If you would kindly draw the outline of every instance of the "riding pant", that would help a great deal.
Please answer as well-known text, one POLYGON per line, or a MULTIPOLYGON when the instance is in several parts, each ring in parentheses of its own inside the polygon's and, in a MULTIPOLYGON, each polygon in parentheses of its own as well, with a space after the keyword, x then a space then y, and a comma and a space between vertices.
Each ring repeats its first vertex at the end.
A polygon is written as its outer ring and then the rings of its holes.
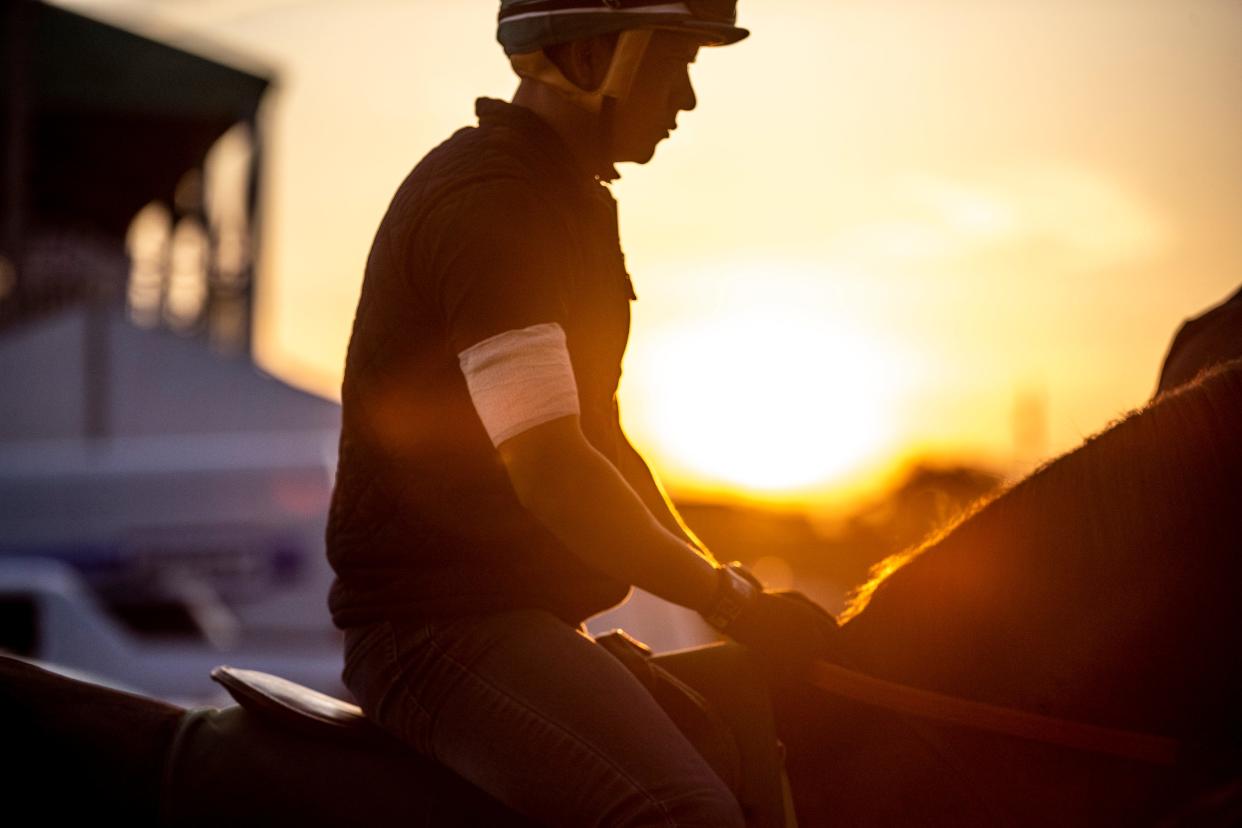
POLYGON ((637 679, 615 658, 585 635, 544 610, 524 610, 432 623, 383 622, 347 630, 344 681, 369 718, 516 811, 549 826, 703 826, 713 828, 740 828, 744 823, 738 801, 637 679))

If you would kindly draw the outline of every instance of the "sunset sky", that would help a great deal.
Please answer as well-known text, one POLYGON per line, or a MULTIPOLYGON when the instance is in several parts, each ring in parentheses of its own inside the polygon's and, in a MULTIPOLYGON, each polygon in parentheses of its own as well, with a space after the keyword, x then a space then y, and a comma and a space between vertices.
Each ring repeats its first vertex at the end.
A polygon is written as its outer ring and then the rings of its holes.
MULTIPOLYGON (((703 51, 692 73, 700 103, 647 166, 624 165, 617 185, 623 244, 638 296, 620 398, 625 428, 674 491, 824 503, 855 493, 903 460, 919 456, 973 459, 1013 472, 1072 446, 1152 395, 1163 353, 1180 320, 1223 298, 1242 281, 1242 2, 1213 0, 741 0, 739 18, 754 34, 736 47, 703 51), (1015 442, 1015 411, 1024 411, 1028 437, 1015 442)), ((425 152, 473 119, 476 96, 510 97, 516 84, 494 36, 497 2, 486 0, 73 0, 62 4, 221 59, 267 69, 277 77, 265 114, 268 152, 256 349, 263 367, 298 385, 335 397, 368 246, 394 189, 425 152)))

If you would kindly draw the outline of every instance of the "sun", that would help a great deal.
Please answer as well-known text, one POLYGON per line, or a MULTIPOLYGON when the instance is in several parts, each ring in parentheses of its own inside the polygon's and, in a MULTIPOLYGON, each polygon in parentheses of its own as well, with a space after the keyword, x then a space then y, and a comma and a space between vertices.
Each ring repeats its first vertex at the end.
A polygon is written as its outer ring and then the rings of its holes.
POLYGON ((850 473, 894 440, 891 411, 892 359, 873 341, 822 315, 796 307, 777 310, 736 308, 655 332, 626 359, 641 431, 663 467, 703 483, 758 494, 786 493, 821 485, 850 473))

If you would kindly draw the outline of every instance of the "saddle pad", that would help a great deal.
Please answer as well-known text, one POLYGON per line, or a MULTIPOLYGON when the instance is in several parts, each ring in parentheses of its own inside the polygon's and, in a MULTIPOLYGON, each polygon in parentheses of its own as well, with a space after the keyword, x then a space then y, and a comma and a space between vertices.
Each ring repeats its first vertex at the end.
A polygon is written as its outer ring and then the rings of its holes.
POLYGON ((335 731, 340 735, 365 739, 371 741, 390 741, 390 737, 366 718, 359 707, 277 676, 258 671, 221 665, 212 670, 211 678, 224 687, 239 705, 262 719, 305 732, 320 733, 335 731))

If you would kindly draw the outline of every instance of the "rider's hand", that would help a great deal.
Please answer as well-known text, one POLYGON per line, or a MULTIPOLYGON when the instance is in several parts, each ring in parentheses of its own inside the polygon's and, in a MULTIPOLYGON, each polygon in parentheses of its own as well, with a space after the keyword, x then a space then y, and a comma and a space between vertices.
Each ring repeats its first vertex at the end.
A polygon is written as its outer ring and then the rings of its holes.
POLYGON ((812 659, 833 657, 838 651, 838 626, 832 615, 800 592, 785 590, 764 590, 759 582, 743 568, 732 564, 733 571, 740 574, 756 588, 740 596, 731 618, 708 618, 721 631, 750 648, 782 672, 796 674, 807 667, 812 659))
POLYGON ((782 670, 797 671, 806 667, 813 659, 830 657, 836 652, 838 629, 835 619, 826 611, 799 592, 791 591, 766 591, 756 595, 755 599, 744 608, 724 632, 739 642, 751 648, 782 670))

